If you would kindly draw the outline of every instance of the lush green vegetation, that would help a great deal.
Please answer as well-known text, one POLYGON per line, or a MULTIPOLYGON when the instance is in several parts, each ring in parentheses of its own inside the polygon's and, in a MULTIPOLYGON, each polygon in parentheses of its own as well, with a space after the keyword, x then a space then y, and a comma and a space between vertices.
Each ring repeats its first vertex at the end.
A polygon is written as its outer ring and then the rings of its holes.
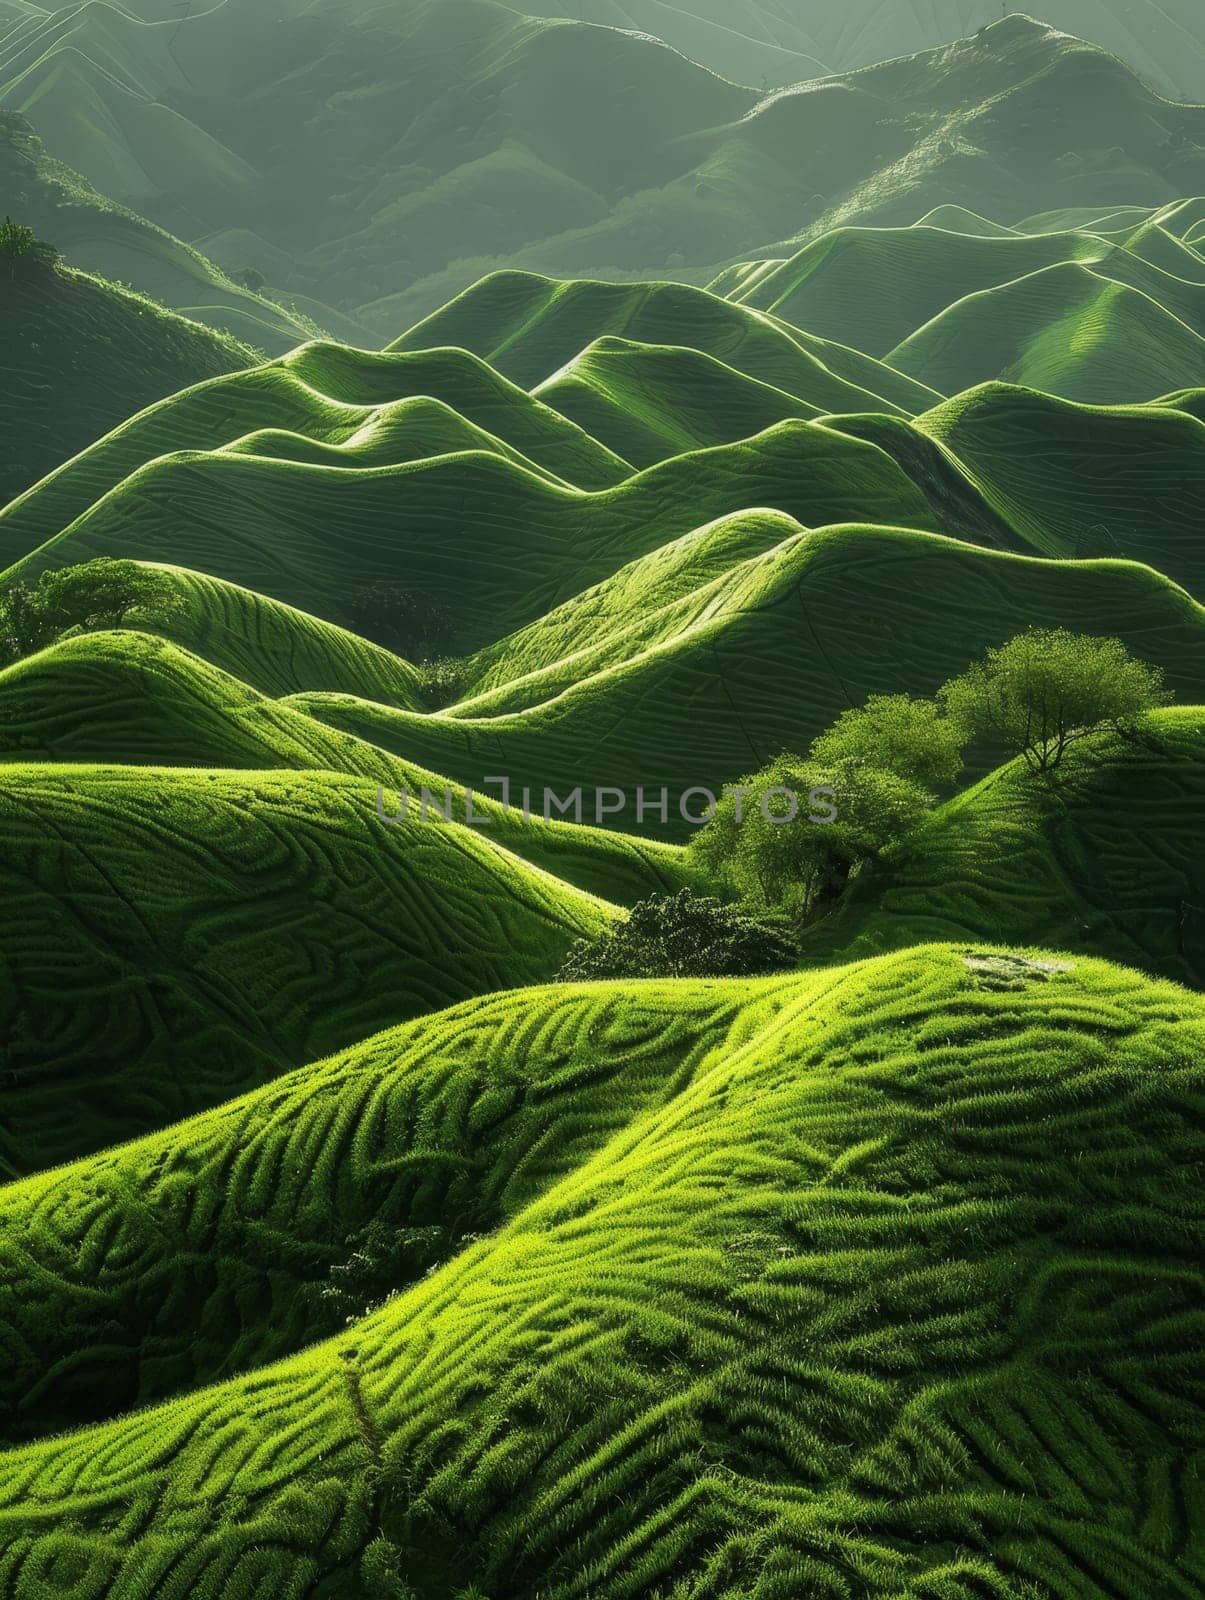
MULTIPOLYGON (((291 1144, 318 1192, 386 1158, 412 1118, 480 1151, 487 1195, 536 1129, 516 1127, 495 1180, 485 1151, 505 1104, 495 1086, 512 1049, 523 1076, 577 1069, 580 1099, 562 1101, 571 1128, 593 1123, 595 1151, 562 1176, 554 1137, 522 1178, 503 1226, 339 1336, 277 1365, 110 1423, 8 1452, 2 1483, 9 1571, 90 1573, 103 1593, 229 1597, 256 1590, 379 1595, 382 1568, 424 1593, 575 1593, 582 1575, 620 1595, 703 1581, 839 1595, 854 1562, 869 1593, 909 1595, 980 1587, 1189 1594, 1175 1485, 1193 1441, 1193 1093, 1199 1093, 1202 1005, 1184 991, 1097 963, 931 948, 816 977, 531 991, 510 1029, 478 1021, 471 1052, 493 1076, 478 1116, 471 1089, 443 1121, 440 1063, 465 1071, 449 1017, 443 1042, 382 1074, 329 1078, 315 1098, 288 1096, 226 1176, 243 1108, 174 1158, 136 1144, 94 1192, 95 1237, 123 1245, 141 1194, 191 1227, 191 1186, 232 1210, 231 1251, 240 1251, 238 1214, 253 1215, 265 1243, 291 1144), (712 1042, 680 1061, 672 1091, 624 1102, 615 1134, 605 1128, 625 1081, 613 1036, 590 1026, 608 1000, 636 1076, 664 1050, 625 1019, 629 1004, 657 1004, 662 1036, 712 1042)), ((28 1197, 51 1260, 56 1207, 44 1177, 28 1197)), ((437 1187, 418 1216, 458 1229, 456 1190, 437 1187)), ((417 1175, 397 1191, 403 1216, 417 1175)), ((291 1240, 297 1208, 279 1213, 291 1240)))
POLYGON ((0 4, 0 423, 0 1600, 1198 1600, 1205 1588, 1200 1492, 1205 739, 1205 200, 1205 107, 1163 97, 1169 61, 1195 72, 1192 0, 1050 0, 1058 22, 1091 21, 1091 43, 977 0, 852 0, 837 11, 775 0, 535 0, 535 14, 485 1, 0 4))

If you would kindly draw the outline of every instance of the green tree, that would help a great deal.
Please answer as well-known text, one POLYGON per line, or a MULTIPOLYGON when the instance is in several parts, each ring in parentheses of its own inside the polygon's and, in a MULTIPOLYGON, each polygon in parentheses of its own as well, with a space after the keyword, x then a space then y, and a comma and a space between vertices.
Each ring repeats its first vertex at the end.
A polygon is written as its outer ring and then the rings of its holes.
POLYGON ((944 686, 940 698, 950 716, 981 735, 995 738, 1023 757, 1033 773, 1048 773, 1057 769, 1070 745, 1101 729, 1126 730, 1147 712, 1168 700, 1161 670, 1135 658, 1117 638, 1076 634, 1065 629, 1032 629, 987 652, 984 658, 944 686))
POLYGON ((19 580, 0 593, 0 648, 6 661, 18 660, 72 633, 123 626, 134 612, 140 621, 154 623, 177 604, 175 592, 166 573, 130 560, 99 558, 86 563, 62 568, 44 574, 34 589, 19 580))
POLYGON ((727 789, 713 819, 696 835, 690 846, 691 860, 718 884, 753 905, 782 912, 802 922, 813 916, 841 894, 852 876, 904 839, 921 821, 934 802, 934 794, 912 780, 851 757, 829 765, 786 754, 727 789))
POLYGON ((38 605, 34 592, 24 583, 19 581, 11 584, 0 595, 0 665, 5 665, 37 651, 53 640, 54 632, 38 605))
POLYGON ((796 963, 795 948, 781 925, 751 916, 716 899, 697 896, 686 888, 673 895, 651 897, 634 905, 626 919, 595 938, 575 941, 557 977, 561 982, 621 978, 751 976, 789 968, 796 963))
POLYGON ((829 730, 814 740, 810 755, 823 766, 832 766, 847 760, 859 761, 888 771, 929 789, 952 782, 963 768, 962 753, 970 732, 963 723, 932 700, 915 699, 903 694, 870 696, 863 707, 844 711, 829 730))

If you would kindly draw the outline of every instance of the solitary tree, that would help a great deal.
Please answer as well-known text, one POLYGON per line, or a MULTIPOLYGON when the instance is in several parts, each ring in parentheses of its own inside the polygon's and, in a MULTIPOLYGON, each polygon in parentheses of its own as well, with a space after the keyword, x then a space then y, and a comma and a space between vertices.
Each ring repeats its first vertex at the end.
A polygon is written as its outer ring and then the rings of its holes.
POLYGON ((811 748, 812 757, 824 766, 852 760, 875 766, 930 789, 954 781, 963 766, 962 752, 969 735, 963 722, 946 714, 933 700, 915 699, 903 694, 870 696, 863 707, 844 711, 829 730, 816 739, 811 748))
POLYGON ((0 594, 0 653, 5 661, 18 660, 72 633, 121 626, 136 612, 140 621, 154 622, 177 604, 175 593, 166 574, 133 561, 99 557, 92 561, 45 573, 34 588, 18 580, 0 594))
POLYGON ((1076 634, 1066 630, 1034 628, 987 652, 984 659, 944 686, 940 697, 949 715, 981 734, 995 737, 1022 756, 1033 773, 1048 773, 1058 768, 1070 744, 1104 728, 1124 729, 1167 699, 1161 670, 1133 657, 1119 639, 1076 634))

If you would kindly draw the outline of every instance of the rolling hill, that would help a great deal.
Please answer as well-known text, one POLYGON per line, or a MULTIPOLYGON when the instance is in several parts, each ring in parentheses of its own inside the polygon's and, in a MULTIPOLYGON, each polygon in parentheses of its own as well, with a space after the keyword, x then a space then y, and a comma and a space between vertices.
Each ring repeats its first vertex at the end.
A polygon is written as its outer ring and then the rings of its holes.
POLYGON ((131 415, 193 383, 255 365, 260 353, 97 277, 58 266, 18 263, 14 271, 0 267, 0 360, 5 376, 0 407, 5 452, 0 467, 0 502, 6 503, 131 415))
MULTIPOLYGON (((214 254, 226 272, 255 274, 323 322, 327 303, 386 340, 495 266, 575 276, 706 276, 762 247, 767 255, 847 223, 903 224, 942 204, 958 204, 1008 221, 1068 204, 1157 205, 1205 189, 1205 109, 1162 99, 1115 56, 1030 19, 1012 16, 957 42, 852 72, 818 52, 837 72, 768 93, 729 82, 644 33, 563 17, 527 17, 487 0, 424 0, 381 9, 324 1, 289 13, 256 2, 146 20, 96 0, 12 29, 0 47, 0 104, 30 116, 56 158, 82 171, 98 190, 214 254), (399 100, 414 108, 403 127, 392 113, 399 100)), ((179 309, 211 305, 132 280, 179 309)), ((130 277, 76 253, 78 264, 130 277)))
POLYGON ((1205 106, 1164 98, 1205 60, 1188 0, 1053 0, 1054 25, 965 0, 673 0, 398 0, 0 1, 0 218, 0 358, 0 1044, 0 1600, 1202 1600, 1201 1060, 1205 1059, 1205 557, 1205 106), (840 827, 771 828, 763 775, 862 706, 821 757, 840 827), (743 784, 754 831, 683 848, 723 787, 743 784), (1034 719, 1073 738, 1056 769, 1031 772, 1034 719), (977 661, 979 700, 939 691, 977 661), (26 222, 71 265, 27 250, 26 222))
POLYGON ((388 828, 376 821, 373 785, 334 774, 7 764, 0 776, 5 821, 0 869, 8 915, 3 937, 5 1062, 0 1160, 10 1175, 54 1164, 203 1108, 405 1017, 469 995, 553 973, 571 938, 606 922, 606 905, 525 864, 461 824, 411 821, 388 828))
POLYGON ((137 292, 244 343, 273 354, 286 351, 319 331, 312 320, 298 316, 230 278, 196 249, 100 192, 83 176, 49 154, 26 117, 0 108, 0 207, 60 250, 70 266, 114 282, 132 285, 137 292))
POLYGON ((638 786, 655 798, 664 784, 672 796, 666 825, 650 811, 640 830, 682 839, 691 833, 679 815, 679 794, 697 784, 716 794, 784 749, 803 750, 842 710, 876 692, 931 694, 981 652, 1034 624, 1122 637, 1136 654, 1163 667, 1178 697, 1193 702, 1205 683, 1205 610, 1147 568, 1115 562, 1048 562, 1006 555, 908 530, 845 525, 804 533, 784 518, 762 515, 715 527, 641 562, 482 654, 482 690, 434 719, 321 692, 293 697, 288 704, 463 782, 474 782, 486 763, 518 785, 584 790, 584 815, 595 815, 596 790, 626 790, 629 802, 620 827, 634 828, 638 786), (704 539, 717 545, 718 577, 692 571, 704 539), (683 562, 679 573, 665 571, 674 555, 683 562))
POLYGON ((1131 225, 1115 232, 1116 217, 1099 218, 1099 228, 1049 226, 1059 218, 1040 218, 1005 229, 953 207, 908 228, 839 227, 785 260, 750 264, 715 281, 714 290, 834 341, 854 342, 887 365, 950 396, 991 379, 1011 382, 1099 405, 1147 400, 1194 382, 1201 369, 1201 344, 1205 329, 1205 259, 1186 239, 1198 206, 1187 201, 1130 219, 1131 225))
POLYGON ((1196 707, 1161 710, 1137 739, 1102 736, 1089 746, 1073 747, 1055 784, 1029 781, 1019 762, 999 770, 939 809, 914 838, 827 923, 816 929, 814 947, 861 955, 940 938, 1024 944, 1039 926, 1058 948, 1107 956, 1200 988, 1205 981, 1205 883, 1191 819, 1199 813, 1205 781, 1205 715, 1196 707))
MULTIPOLYGON (((529 991, 521 1071, 539 1078, 549 1057, 591 1068, 607 1036, 589 1033, 603 995, 621 1016, 656 999, 667 1049, 638 1018, 628 1025, 636 1054, 679 1057, 678 1081, 608 1139, 606 1109, 624 1079, 612 1066, 578 1101, 602 1137, 571 1175, 532 1165, 502 1227, 335 1338, 281 1362, 154 1408, 4 1453, 0 1480, 9 1573, 88 1573, 95 1588, 131 1597, 224 1597, 268 1586, 281 1593, 494 1592, 572 1594, 583 1578, 617 1595, 709 1581, 719 1562, 759 1585, 839 1594, 853 1562, 867 1594, 909 1596, 965 1586, 1190 1595, 1197 1562, 1177 1493, 1192 1447, 1197 1288, 1192 1256, 1202 1003, 1178 988, 1100 964, 931 947, 827 973, 745 984, 529 991), (734 1005, 741 1047, 706 1056, 710 1013, 734 1005)), ((9 1192, 52 1276, 39 1291, 51 1316, 74 1300, 53 1230, 68 1192, 95 1218, 97 1240, 133 1243, 131 1205, 208 1236, 174 1195, 208 1205, 232 1189, 232 1250, 247 1206, 268 1223, 293 1138, 331 1169, 341 1147, 364 1172, 393 1127, 406 1150, 410 1118, 439 1069, 437 1033, 400 1073, 327 1069, 300 1125, 287 1097, 228 1175, 219 1155, 243 1111, 200 1127, 186 1150, 128 1147, 119 1169, 81 1171, 82 1190, 9 1192)), ((514 1059, 513 1031, 481 1014, 472 1045, 500 1076, 514 1059)), ((238 1267, 248 1322, 271 1316, 253 1258, 238 1267)), ((456 1183, 411 1213, 458 1225, 456 1183)), ((94 1370, 138 1382, 118 1352, 94 1370)), ((433 1097, 432 1129, 465 1148, 433 1097)), ((434 1020, 450 1050, 465 1013, 434 1020)), ((95 1260, 106 1288, 119 1264, 101 1245, 95 1260)), ((492 1136, 469 1135, 488 1175, 492 1136)), ((417 1170, 395 1192, 404 1215, 417 1170)))

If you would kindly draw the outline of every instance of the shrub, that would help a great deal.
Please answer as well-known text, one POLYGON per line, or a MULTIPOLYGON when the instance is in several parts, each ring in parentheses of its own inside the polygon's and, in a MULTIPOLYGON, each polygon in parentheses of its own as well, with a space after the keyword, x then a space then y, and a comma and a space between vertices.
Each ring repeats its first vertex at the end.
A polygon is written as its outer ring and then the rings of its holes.
POLYGON ((1131 655, 1120 639, 1076 634, 1064 629, 1032 629, 987 652, 984 659, 944 686, 940 696, 949 714, 980 734, 999 739, 1012 751, 1022 755, 1032 772, 1048 773, 1058 768, 1069 745, 1101 729, 1129 730, 1143 714, 1168 700, 1160 670, 1131 655))
POLYGON ((675 894, 650 897, 634 905, 624 921, 595 938, 578 940, 572 947, 557 977, 560 982, 621 978, 753 976, 790 968, 796 964, 796 949, 782 926, 685 889, 675 894))
POLYGON ((59 260, 59 253, 55 247, 46 241, 39 239, 32 228, 15 222, 7 215, 0 227, 0 268, 11 276, 23 267, 51 267, 59 260))

